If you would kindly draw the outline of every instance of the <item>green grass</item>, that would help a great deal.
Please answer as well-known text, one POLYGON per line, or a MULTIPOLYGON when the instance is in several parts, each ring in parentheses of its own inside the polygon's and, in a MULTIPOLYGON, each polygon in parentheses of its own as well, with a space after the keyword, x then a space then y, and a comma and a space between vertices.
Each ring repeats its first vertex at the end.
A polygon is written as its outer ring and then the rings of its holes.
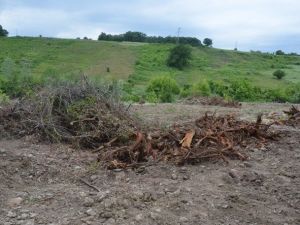
POLYGON ((183 70, 179 70, 166 66, 166 62, 170 49, 175 46, 171 44, 154 44, 134 43, 122 42, 124 43, 99 41, 44 38, 15 37, 13 38, 0 38, 0 66, 7 56, 15 61, 16 67, 21 67, 22 61, 26 60, 30 65, 31 73, 36 76, 53 75, 63 77, 81 73, 101 79, 106 77, 116 79, 129 80, 133 86, 134 91, 142 93, 150 79, 154 77, 167 75, 173 77, 180 85, 189 84, 193 84, 204 79, 209 80, 221 80, 242 79, 247 80, 254 85, 264 88, 270 88, 287 87, 293 83, 300 82, 300 57, 294 56, 279 56, 254 52, 250 53, 201 47, 194 47, 192 52, 193 56, 190 66, 183 70), (276 69, 281 69, 285 71, 287 75, 280 81, 275 79, 272 74, 276 69), (108 66, 110 68, 110 72, 105 71, 108 66))
POLYGON ((20 66, 22 60, 27 60, 30 64, 32 74, 39 76, 46 74, 61 76, 79 73, 83 73, 89 76, 102 77, 108 76, 117 79, 126 79, 134 70, 134 64, 136 56, 132 47, 112 42, 103 42, 84 40, 71 40, 63 39, 41 38, 0 38, 0 46, 1 50, 0 55, 0 65, 7 56, 15 61, 17 67, 20 66), (107 72, 107 67, 110 67, 110 73, 107 72))

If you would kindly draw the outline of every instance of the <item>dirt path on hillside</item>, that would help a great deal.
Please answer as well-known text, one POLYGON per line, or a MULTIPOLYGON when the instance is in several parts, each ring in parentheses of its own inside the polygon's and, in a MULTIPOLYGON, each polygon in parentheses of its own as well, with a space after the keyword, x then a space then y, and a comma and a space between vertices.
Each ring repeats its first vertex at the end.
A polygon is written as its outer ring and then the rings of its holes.
MULTIPOLYGON (((188 165, 180 167, 161 163, 142 167, 134 171, 130 170, 126 171, 120 170, 110 171, 102 169, 96 162, 97 155, 88 151, 76 150, 64 145, 48 145, 36 143, 32 136, 19 140, 0 140, 0 224, 7 225, 19 224, 24 225, 44 224, 49 225, 110 224, 127 225, 180 224, 184 225, 207 224, 215 225, 219 224, 238 225, 248 224, 265 225, 271 224, 286 225, 295 225, 300 223, 300 129, 282 126, 273 129, 282 132, 282 136, 278 142, 270 143, 267 147, 262 149, 252 148, 248 150, 249 160, 244 162, 231 160, 229 166, 222 162, 214 163, 209 162, 194 166, 188 165)), ((146 121, 151 126, 167 126, 174 122, 187 121, 200 116, 207 111, 215 111, 220 114, 235 112, 242 119, 254 119, 259 111, 268 114, 275 111, 279 113, 284 109, 288 109, 290 105, 270 104, 246 104, 240 109, 209 106, 170 104, 160 104, 155 106, 151 105, 136 105, 131 107, 132 112, 146 121)))

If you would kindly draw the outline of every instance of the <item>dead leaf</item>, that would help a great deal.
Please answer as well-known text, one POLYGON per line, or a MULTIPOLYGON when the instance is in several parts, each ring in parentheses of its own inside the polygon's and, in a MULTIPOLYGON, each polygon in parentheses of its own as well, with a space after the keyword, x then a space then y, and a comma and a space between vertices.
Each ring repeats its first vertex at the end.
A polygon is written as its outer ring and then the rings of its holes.
POLYGON ((195 134, 195 130, 193 128, 192 130, 186 133, 184 138, 180 141, 181 146, 185 148, 190 148, 191 146, 192 140, 195 134))

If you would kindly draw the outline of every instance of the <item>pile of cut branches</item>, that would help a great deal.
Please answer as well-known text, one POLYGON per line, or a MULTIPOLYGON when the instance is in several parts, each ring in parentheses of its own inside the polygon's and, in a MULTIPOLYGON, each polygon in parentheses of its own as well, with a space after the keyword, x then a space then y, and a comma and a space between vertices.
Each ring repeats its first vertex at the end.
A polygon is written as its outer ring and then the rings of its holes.
POLYGON ((159 161, 168 161, 179 165, 187 163, 192 164, 207 160, 217 160, 221 159, 228 162, 228 159, 235 159, 246 160, 247 156, 243 149, 251 144, 255 143, 258 145, 265 144, 267 140, 274 139, 276 135, 269 130, 270 125, 262 124, 260 115, 255 123, 237 120, 233 115, 222 116, 206 115, 191 123, 175 126, 167 131, 158 130, 145 134, 141 132, 137 132, 135 141, 132 145, 124 146, 103 148, 99 155, 99 160, 107 163, 108 168, 119 168, 134 167, 140 163, 145 162, 150 158, 159 161))
POLYGON ((240 102, 232 100, 225 100, 224 98, 216 96, 212 97, 198 97, 192 96, 194 97, 190 97, 183 100, 182 103, 192 105, 198 104, 205 105, 220 106, 225 107, 236 108, 240 108, 242 104, 240 102))
POLYGON ((290 126, 296 127, 300 127, 300 111, 297 107, 296 108, 293 104, 288 111, 284 111, 284 112, 288 117, 288 119, 283 120, 279 122, 279 123, 290 126))
POLYGON ((17 101, 13 105, 0 109, 0 127, 1 135, 7 134, 7 136, 17 136, 34 135, 39 137, 39 139, 54 142, 64 142, 73 144, 74 146, 95 149, 112 139, 118 137, 119 142, 126 142, 133 136, 136 129, 135 123, 127 112, 125 106, 119 101, 118 96, 112 85, 106 85, 96 88, 89 84, 88 80, 83 80, 78 84, 66 84, 56 87, 46 88, 34 96, 17 101))

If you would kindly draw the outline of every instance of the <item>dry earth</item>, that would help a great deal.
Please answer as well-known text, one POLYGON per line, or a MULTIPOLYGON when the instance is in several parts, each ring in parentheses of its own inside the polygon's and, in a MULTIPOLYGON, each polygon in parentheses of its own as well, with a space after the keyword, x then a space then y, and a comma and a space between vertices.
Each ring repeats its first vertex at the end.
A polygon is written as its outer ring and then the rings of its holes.
MULTIPOLYGON (((29 137, 18 140, 0 140, 0 224, 7 225, 22 224, 26 225, 43 224, 51 225, 110 224, 130 225, 137 224, 172 224, 192 225, 196 224, 215 225, 219 224, 238 225, 248 224, 265 225, 271 224, 286 225, 295 225, 300 223, 300 130, 295 128, 282 126, 273 128, 282 132, 281 138, 262 149, 253 148, 249 149, 249 160, 244 162, 231 160, 229 166, 222 162, 216 163, 207 162, 199 165, 179 167, 161 163, 142 167, 135 171, 131 170, 125 171, 121 170, 109 171, 102 168, 96 162, 97 155, 88 151, 76 150, 64 145, 49 145, 36 143, 33 137, 29 137)), ((150 126, 166 126, 176 122, 186 121, 200 116, 207 111, 215 111, 219 114, 235 112, 242 119, 254 119, 258 112, 270 113, 276 111, 280 117, 282 109, 287 109, 290 105, 274 104, 244 104, 241 109, 236 109, 210 106, 169 104, 157 105, 135 105, 130 108, 132 112, 146 121, 150 126)))

